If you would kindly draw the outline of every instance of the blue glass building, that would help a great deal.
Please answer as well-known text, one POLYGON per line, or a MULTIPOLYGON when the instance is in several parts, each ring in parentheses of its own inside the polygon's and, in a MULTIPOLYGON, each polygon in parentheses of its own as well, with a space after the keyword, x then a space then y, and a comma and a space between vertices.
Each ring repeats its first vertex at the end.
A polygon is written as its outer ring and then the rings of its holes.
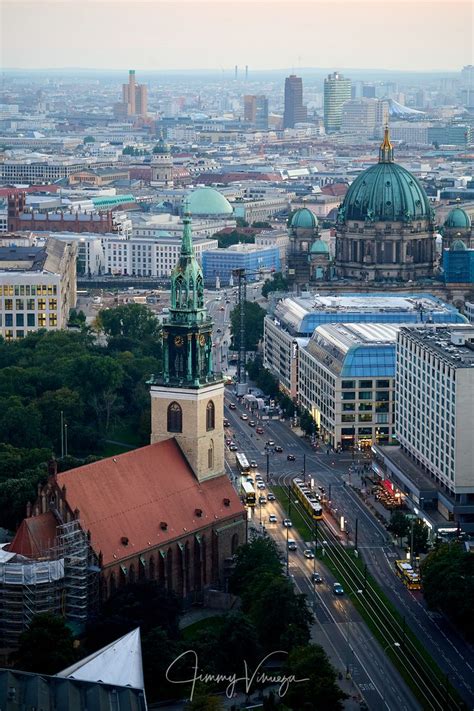
POLYGON ((465 283, 474 284, 474 249, 467 249, 462 241, 459 240, 454 242, 451 248, 443 251, 443 263, 444 279, 446 283, 465 283), (459 242, 463 247, 458 247, 459 242))
POLYGON ((229 284, 233 269, 245 269, 248 273, 248 281, 255 281, 259 279, 259 270, 280 272, 281 267, 279 247, 258 246, 251 244, 238 244, 224 249, 209 250, 203 253, 202 263, 204 279, 209 286, 219 277, 221 285, 229 284))

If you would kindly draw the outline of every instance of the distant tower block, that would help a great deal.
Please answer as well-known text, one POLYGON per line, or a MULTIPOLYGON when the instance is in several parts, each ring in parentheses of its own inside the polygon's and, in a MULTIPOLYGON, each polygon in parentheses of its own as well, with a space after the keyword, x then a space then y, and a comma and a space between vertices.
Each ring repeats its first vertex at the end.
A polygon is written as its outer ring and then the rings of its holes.
POLYGON ((245 68, 245 80, 249 79, 248 78, 248 65, 246 65, 245 68))
POLYGON ((235 65, 234 72, 234 78, 237 79, 238 77, 238 65, 235 65))

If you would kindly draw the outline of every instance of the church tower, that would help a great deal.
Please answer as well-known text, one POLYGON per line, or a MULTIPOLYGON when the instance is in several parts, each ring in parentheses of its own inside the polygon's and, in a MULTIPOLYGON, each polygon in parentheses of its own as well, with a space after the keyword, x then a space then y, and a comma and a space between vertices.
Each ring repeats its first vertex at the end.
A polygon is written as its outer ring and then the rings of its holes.
POLYGON ((151 385, 152 443, 175 437, 199 481, 223 475, 225 470, 223 418, 224 386, 221 375, 213 372, 212 353, 212 322, 207 313, 204 303, 204 286, 201 268, 195 258, 192 240, 191 217, 185 206, 184 223, 180 257, 171 274, 171 293, 170 316, 164 321, 162 330, 163 356, 163 371, 162 376, 152 378, 151 385))
POLYGON ((163 187, 172 187, 174 183, 173 176, 173 160, 170 146, 165 143, 162 133, 158 142, 154 148, 151 160, 151 174, 150 183, 152 186, 163 187))

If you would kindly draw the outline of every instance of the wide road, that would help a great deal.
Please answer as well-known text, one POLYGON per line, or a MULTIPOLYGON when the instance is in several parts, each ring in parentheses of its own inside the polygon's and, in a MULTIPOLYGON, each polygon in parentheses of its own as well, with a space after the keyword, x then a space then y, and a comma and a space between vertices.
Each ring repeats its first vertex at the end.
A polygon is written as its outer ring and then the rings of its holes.
POLYGON ((240 418, 242 407, 229 391, 226 395, 227 405, 231 400, 237 404, 237 410, 226 409, 226 416, 230 422, 230 431, 240 450, 245 452, 249 459, 256 459, 262 473, 266 474, 267 462, 271 481, 284 484, 303 471, 303 461, 306 454, 306 472, 314 478, 317 484, 323 486, 328 494, 331 489, 331 500, 349 524, 353 536, 357 518, 358 526, 358 545, 370 572, 383 589, 387 596, 405 618, 407 627, 411 628, 447 676, 448 682, 456 687, 470 708, 474 708, 474 651, 449 624, 443 616, 431 612, 427 609, 421 593, 408 590, 395 575, 393 562, 398 555, 384 527, 371 513, 350 486, 351 477, 347 471, 352 464, 351 454, 343 453, 339 455, 325 450, 314 452, 307 441, 297 436, 287 423, 276 420, 263 420, 264 433, 261 437, 240 418), (283 447, 283 454, 271 452, 267 455, 264 444, 270 439, 283 447), (294 454, 295 462, 287 461, 287 454, 294 454))

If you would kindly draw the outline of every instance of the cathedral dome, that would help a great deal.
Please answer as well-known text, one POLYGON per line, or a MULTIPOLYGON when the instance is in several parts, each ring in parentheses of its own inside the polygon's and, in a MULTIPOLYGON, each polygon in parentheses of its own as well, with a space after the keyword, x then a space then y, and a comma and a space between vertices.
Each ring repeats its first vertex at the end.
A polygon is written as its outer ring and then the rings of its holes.
POLYGON ((468 214, 461 208, 453 208, 449 213, 443 225, 448 228, 466 229, 466 230, 470 229, 471 225, 471 220, 468 214))
POLYGON ((329 248, 326 242, 318 238, 311 246, 310 253, 314 255, 329 255, 329 248))
POLYGON ((379 221, 392 222, 425 219, 432 219, 432 210, 425 191, 419 182, 408 170, 393 162, 393 149, 389 141, 387 128, 384 140, 380 148, 378 163, 370 167, 357 177, 351 185, 338 212, 338 222, 345 222, 349 220, 375 222, 379 221))
POLYGON ((290 224, 290 228, 311 229, 316 229, 318 222, 317 218, 312 211, 307 208, 301 208, 296 210, 296 211, 292 217, 290 224))
POLYGON ((195 216, 202 215, 233 215, 233 209, 228 200, 219 192, 213 188, 209 187, 204 187, 195 189, 188 197, 188 208, 191 214, 195 216))

